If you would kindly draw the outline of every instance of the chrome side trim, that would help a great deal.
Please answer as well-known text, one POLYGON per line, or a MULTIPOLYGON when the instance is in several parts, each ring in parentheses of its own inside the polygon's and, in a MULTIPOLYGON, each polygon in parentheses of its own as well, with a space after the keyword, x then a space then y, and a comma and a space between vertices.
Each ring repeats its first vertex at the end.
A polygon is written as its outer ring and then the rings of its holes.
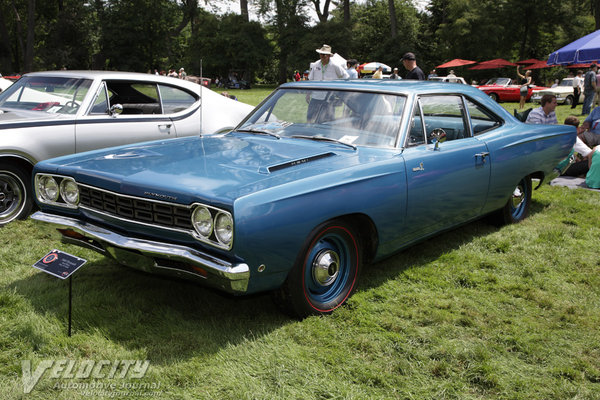
POLYGON ((234 264, 189 247, 167 243, 124 236, 101 227, 71 218, 38 211, 30 217, 35 220, 56 225, 57 229, 69 229, 82 235, 85 239, 63 236, 64 241, 94 250, 106 256, 110 256, 120 263, 130 267, 143 270, 152 273, 181 277, 185 279, 200 280, 206 284, 234 294, 246 293, 250 276, 250 270, 248 265, 244 263, 234 264), (181 263, 198 267, 205 271, 208 275, 166 265, 170 262, 181 263))

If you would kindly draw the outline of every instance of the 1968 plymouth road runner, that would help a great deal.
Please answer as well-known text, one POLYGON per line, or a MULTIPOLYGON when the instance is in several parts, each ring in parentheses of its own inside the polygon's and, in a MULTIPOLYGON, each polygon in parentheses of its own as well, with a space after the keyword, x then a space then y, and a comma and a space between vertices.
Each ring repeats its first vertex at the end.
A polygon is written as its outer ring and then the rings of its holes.
POLYGON ((532 179, 548 180, 558 162, 569 154, 577 137, 573 126, 523 125, 481 91, 467 85, 427 82, 350 80, 283 84, 234 130, 223 134, 152 142, 100 150, 43 161, 34 166, 34 187, 40 210, 31 218, 55 225, 65 241, 96 250, 125 265, 154 273, 184 277, 236 294, 275 290, 275 300, 287 311, 298 316, 330 313, 345 302, 357 286, 362 266, 388 256, 424 238, 489 214, 505 224, 520 221, 527 216, 532 194, 532 179))

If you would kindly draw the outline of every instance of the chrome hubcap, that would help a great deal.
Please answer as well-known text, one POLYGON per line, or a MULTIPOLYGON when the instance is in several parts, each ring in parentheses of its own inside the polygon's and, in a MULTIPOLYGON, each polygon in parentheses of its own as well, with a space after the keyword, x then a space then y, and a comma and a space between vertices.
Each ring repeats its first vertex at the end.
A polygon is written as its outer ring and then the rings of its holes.
POLYGON ((525 196, 525 194, 520 186, 519 186, 515 188, 515 189, 512 196, 512 205, 515 209, 519 207, 524 200, 525 196))
POLYGON ((23 205, 23 193, 18 180, 17 180, 11 175, 0 173, 0 224, 8 222, 15 218, 19 213, 23 205))
POLYGON ((319 284, 323 286, 329 286, 335 281, 339 273, 340 264, 339 255, 335 252, 331 250, 323 250, 316 256, 312 266, 313 278, 319 284))

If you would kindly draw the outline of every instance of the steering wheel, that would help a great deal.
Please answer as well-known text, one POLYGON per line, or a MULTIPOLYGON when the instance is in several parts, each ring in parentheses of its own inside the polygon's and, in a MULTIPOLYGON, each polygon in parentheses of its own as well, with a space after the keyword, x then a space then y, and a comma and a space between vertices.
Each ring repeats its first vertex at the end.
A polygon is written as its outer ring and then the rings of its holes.
POLYGON ((441 128, 436 128, 431 131, 429 138, 433 143, 433 139, 437 142, 444 142, 446 139, 446 132, 441 128))
POLYGON ((79 106, 80 105, 76 103, 77 102, 70 100, 72 101, 67 101, 65 104, 65 106, 73 108, 78 108, 79 106))

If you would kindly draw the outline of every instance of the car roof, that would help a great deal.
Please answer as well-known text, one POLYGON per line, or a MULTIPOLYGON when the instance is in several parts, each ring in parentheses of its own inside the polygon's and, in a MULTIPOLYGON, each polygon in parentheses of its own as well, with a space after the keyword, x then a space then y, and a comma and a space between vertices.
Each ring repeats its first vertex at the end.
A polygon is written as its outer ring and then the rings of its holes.
POLYGON ((134 72, 112 71, 84 70, 58 70, 56 71, 43 71, 24 74, 23 77, 28 76, 71 77, 69 78, 93 79, 116 79, 157 82, 174 85, 174 84, 188 87, 193 90, 200 86, 194 82, 166 76, 144 73, 134 72))

